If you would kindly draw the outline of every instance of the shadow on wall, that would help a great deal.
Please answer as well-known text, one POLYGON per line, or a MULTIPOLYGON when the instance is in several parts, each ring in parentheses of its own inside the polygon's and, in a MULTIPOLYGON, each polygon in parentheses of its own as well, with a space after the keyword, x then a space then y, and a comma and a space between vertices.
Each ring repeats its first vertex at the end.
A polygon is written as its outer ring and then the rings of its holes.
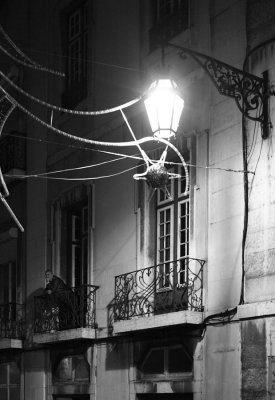
POLYGON ((111 337, 113 333, 113 327, 115 312, 115 299, 112 299, 110 303, 107 306, 107 327, 108 333, 111 337))
MULTIPOLYGON (((106 348, 106 353, 105 364, 106 370, 126 370, 129 368, 128 361, 129 357, 128 352, 128 342, 123 341, 123 338, 120 342, 116 337, 116 342, 108 342, 106 348)), ((115 314, 115 299, 111 299, 113 300, 108 304, 107 309, 107 327, 109 336, 113 336, 113 326, 115 314)))

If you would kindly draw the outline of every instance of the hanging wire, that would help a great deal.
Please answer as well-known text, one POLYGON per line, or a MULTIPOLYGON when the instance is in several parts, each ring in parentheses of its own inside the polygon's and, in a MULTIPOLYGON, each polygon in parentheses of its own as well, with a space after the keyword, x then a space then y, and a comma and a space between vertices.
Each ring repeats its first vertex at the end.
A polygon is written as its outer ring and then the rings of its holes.
POLYGON ((45 176, 42 174, 25 175, 15 174, 9 175, 11 174, 4 174, 4 176, 9 177, 15 177, 19 179, 39 178, 44 179, 50 180, 71 181, 85 181, 96 180, 114 177, 123 174, 132 170, 136 168, 136 164, 135 166, 129 168, 112 174, 107 175, 103 175, 95 177, 72 178, 53 177, 49 176, 45 176))
POLYGON ((47 54, 48 56, 59 57, 63 59, 71 60, 75 60, 85 62, 87 63, 111 68, 116 69, 129 71, 137 73, 141 73, 145 74, 148 73, 144 70, 142 70, 137 68, 129 67, 117 64, 105 62, 103 61, 93 60, 88 58, 82 57, 73 57, 63 54, 55 52, 44 51, 41 51, 33 49, 28 49, 28 51, 38 53, 47 54))
POLYGON ((122 159, 126 159, 126 156, 122 157, 121 157, 114 159, 105 161, 95 164, 78 167, 64 169, 41 173, 27 175, 30 177, 36 176, 35 177, 52 175, 54 174, 58 174, 66 172, 73 172, 82 170, 87 169, 89 169, 100 166, 110 163, 116 162, 117 161, 121 161, 122 159))
MULTIPOLYGON (((70 144, 66 144, 54 141, 41 139, 37 138, 28 137, 14 134, 4 133, 3 136, 15 137, 24 140, 35 141, 41 143, 58 145, 62 147, 88 151, 97 152, 109 155, 114 155, 122 158, 120 159, 128 158, 138 160, 143 160, 143 157, 139 156, 136 154, 129 155, 129 154, 120 153, 111 151, 96 149, 89 147, 78 146, 70 144)), ((254 171, 246 171, 238 169, 226 168, 210 166, 206 166, 195 164, 186 163, 187 166, 193 168, 204 169, 215 170, 219 170, 227 172, 242 173, 254 174, 254 171)), ((176 165, 180 166, 182 164, 178 162, 166 161, 165 162, 166 165, 176 165)), ((157 161, 156 159, 152 161, 157 161)), ((109 161, 112 162, 112 160, 109 161)))
POLYGON ((250 187, 249 198, 250 198, 252 191, 255 177, 257 168, 258 168, 259 161, 261 156, 263 145, 264 139, 263 140, 262 138, 261 145, 259 153, 255 167, 254 171, 254 175, 251 181, 250 187))

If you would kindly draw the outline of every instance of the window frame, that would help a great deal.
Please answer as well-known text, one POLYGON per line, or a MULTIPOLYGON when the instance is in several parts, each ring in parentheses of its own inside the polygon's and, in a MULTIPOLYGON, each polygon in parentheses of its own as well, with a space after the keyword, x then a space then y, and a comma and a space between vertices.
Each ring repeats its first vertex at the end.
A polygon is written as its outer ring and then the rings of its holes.
MULTIPOLYGON (((179 260, 183 260, 189 256, 190 250, 190 190, 184 196, 184 190, 181 190, 181 185, 185 178, 183 171, 183 167, 179 166, 177 168, 171 167, 171 172, 183 173, 182 177, 176 184, 175 179, 171 179, 171 186, 170 199, 168 198, 162 200, 160 194, 161 189, 158 189, 156 205, 156 225, 157 223, 156 232, 156 264, 160 269, 159 265, 163 265, 169 263, 170 273, 175 276, 169 279, 169 285, 163 285, 162 289, 170 290, 175 287, 182 287, 186 282, 188 278, 186 268, 184 274, 185 276, 183 282, 180 284, 182 271, 177 268, 176 274, 174 273, 173 262, 179 260), (161 240, 164 239, 163 244, 165 241, 165 237, 163 238, 160 233, 160 213, 168 209, 172 210, 170 212, 171 217, 170 222, 170 255, 169 259, 161 260, 160 255, 161 252, 167 247, 161 248, 161 240), (183 243, 187 248, 186 254, 181 255, 181 246, 182 244, 180 236, 181 232, 181 219, 180 208, 182 204, 187 204, 188 211, 187 216, 187 235, 186 233, 187 241, 183 243)), ((159 291, 160 287, 157 287, 157 291, 159 291)))
POLYGON ((51 207, 51 218, 50 222, 51 226, 50 232, 51 238, 50 238, 52 250, 51 264, 53 272, 67 281, 68 285, 72 283, 72 272, 67 265, 68 256, 67 239, 69 228, 67 215, 69 210, 71 210, 78 204, 84 204, 85 208, 85 211, 82 216, 87 218, 86 225, 82 223, 86 238, 85 244, 86 252, 86 259, 87 265, 84 285, 85 284, 93 284, 92 280, 93 262, 93 231, 95 227, 94 194, 94 184, 83 185, 77 186, 65 192, 52 202, 51 207))

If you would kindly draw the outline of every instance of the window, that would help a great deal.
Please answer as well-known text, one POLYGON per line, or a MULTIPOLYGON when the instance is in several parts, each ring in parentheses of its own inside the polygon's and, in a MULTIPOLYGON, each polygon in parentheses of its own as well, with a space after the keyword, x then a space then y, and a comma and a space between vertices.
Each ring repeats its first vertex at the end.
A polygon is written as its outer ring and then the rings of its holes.
POLYGON ((157 263, 159 276, 158 289, 167 288, 171 288, 175 286, 180 287, 186 283, 187 276, 186 265, 186 259, 189 255, 189 220, 190 214, 189 197, 189 193, 184 194, 185 188, 186 178, 182 167, 177 167, 177 171, 174 167, 172 171, 181 174, 182 179, 171 179, 166 191, 158 190, 157 199, 157 263))
POLYGON ((152 8, 152 27, 150 31, 150 47, 151 51, 158 47, 162 41, 167 41, 171 39, 180 33, 184 30, 188 28, 189 22, 189 0, 151 0, 152 8))
POLYGON ((88 2, 83 2, 80 6, 67 14, 66 22, 67 28, 67 36, 66 40, 67 44, 67 87, 65 92, 63 95, 63 103, 68 107, 73 107, 87 96, 87 69, 88 47, 88 2))
POLYGON ((0 400, 20 400, 20 374, 19 363, 14 361, 6 362, 0 362, 0 400))
POLYGON ((65 356, 61 358, 53 368, 53 379, 55 383, 60 383, 85 382, 89 382, 90 378, 90 367, 88 361, 84 355, 79 354, 77 355, 65 356))
POLYGON ((192 373, 193 363, 192 357, 188 353, 183 346, 176 345, 178 346, 172 346, 151 348, 147 353, 140 367, 141 371, 141 375, 143 378, 158 379, 160 378, 164 379, 168 379, 174 376, 188 374, 190 375, 192 373))
POLYGON ((53 271, 64 279, 69 286, 74 287, 78 287, 90 283, 89 272, 91 268, 88 260, 91 260, 92 244, 93 214, 93 187, 88 185, 81 185, 61 195, 59 199, 52 204, 52 240, 53 257, 52 259, 53 271))

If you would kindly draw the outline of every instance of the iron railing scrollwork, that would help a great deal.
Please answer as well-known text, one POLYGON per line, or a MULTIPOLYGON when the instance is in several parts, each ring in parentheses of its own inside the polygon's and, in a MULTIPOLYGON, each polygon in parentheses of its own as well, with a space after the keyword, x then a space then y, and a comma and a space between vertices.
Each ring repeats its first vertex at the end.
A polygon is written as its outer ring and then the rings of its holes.
POLYGON ((0 304, 0 338, 3 339, 7 338, 10 339, 23 339, 25 334, 25 306, 21 304, 15 303, 8 303, 6 304, 0 304))
POLYGON ((185 257, 178 260, 165 263, 120 275, 115 277, 115 289, 114 320, 125 320, 137 317, 153 314, 161 314, 175 311, 186 310, 203 311, 202 298, 203 283, 202 274, 205 261, 189 257, 185 257))
POLYGON ((56 293, 37 296, 34 299, 34 333, 44 333, 70 329, 83 328, 83 327, 96 328, 96 291, 99 286, 89 285, 83 285, 79 287, 75 287, 65 291, 59 291, 56 293))

